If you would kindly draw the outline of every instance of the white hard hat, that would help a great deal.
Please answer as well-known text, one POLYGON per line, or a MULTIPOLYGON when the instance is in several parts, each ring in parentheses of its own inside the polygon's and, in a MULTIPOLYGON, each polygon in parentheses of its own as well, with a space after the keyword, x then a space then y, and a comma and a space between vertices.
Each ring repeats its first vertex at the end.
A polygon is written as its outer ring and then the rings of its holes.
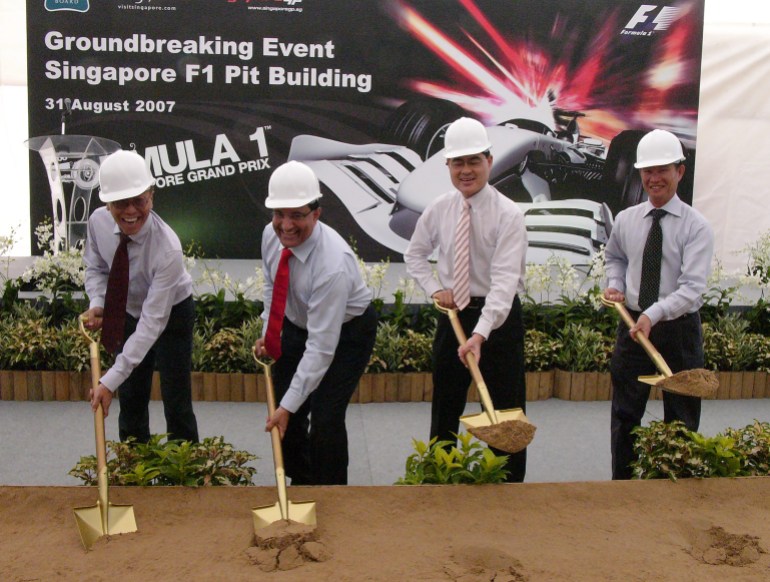
POLYGON ((491 145, 488 138, 486 130, 480 122, 474 119, 466 117, 462 117, 451 124, 448 128, 445 134, 444 141, 445 146, 444 155, 447 159, 482 153, 490 149, 491 145))
POLYGON ((109 155, 101 164, 99 174, 100 191, 99 196, 101 201, 106 203, 135 197, 140 195, 153 185, 155 181, 143 157, 134 151, 119 150, 109 155))
POLYGON ((642 137, 638 145, 637 152, 637 161, 634 167, 638 169, 658 166, 662 166, 683 161, 685 158, 680 141, 673 133, 664 130, 656 129, 642 137))
POLYGON ((319 182, 311 168, 299 161, 290 161, 278 167, 270 177, 268 189, 268 196, 265 202, 265 206, 270 209, 279 208, 298 208, 309 204, 321 197, 319 182))

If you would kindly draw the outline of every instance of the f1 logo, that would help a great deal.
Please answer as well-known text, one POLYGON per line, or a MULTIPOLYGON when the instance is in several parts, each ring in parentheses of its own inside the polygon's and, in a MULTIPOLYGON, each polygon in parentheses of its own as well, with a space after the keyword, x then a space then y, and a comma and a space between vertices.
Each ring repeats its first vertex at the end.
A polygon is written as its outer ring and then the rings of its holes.
POLYGON ((650 24, 651 14, 659 8, 657 5, 641 5, 635 14, 629 21, 624 29, 631 30, 635 29, 641 25, 645 25, 644 29, 649 29, 652 24, 651 30, 657 31, 666 30, 675 21, 682 9, 677 7, 663 6, 650 24))

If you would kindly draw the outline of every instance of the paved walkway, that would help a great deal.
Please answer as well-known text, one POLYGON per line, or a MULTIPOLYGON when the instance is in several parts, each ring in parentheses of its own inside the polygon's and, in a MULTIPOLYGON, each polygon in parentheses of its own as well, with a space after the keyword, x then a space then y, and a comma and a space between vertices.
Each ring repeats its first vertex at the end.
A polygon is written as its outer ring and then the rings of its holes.
MULTIPOLYGON (((0 402, 0 485, 76 485, 80 482, 67 474, 82 455, 94 455, 93 418, 85 402, 0 402)), ((610 402, 574 402, 552 399, 529 403, 527 417, 538 427, 533 443, 529 446, 527 482, 544 482, 605 480, 610 478, 609 427, 610 402)), ((391 485, 403 474, 405 460, 412 451, 412 438, 426 441, 430 410, 430 403, 350 404, 347 419, 350 447, 349 483, 355 485, 391 485)), ((269 435, 262 431, 266 410, 265 403, 195 402, 201 437, 221 435, 236 447, 257 454, 255 484, 273 486, 274 480, 269 435)), ((711 436, 729 427, 743 427, 755 419, 770 420, 770 399, 754 400, 704 401, 700 433, 711 436)), ((165 429, 161 402, 151 402, 151 431, 158 433, 165 429)), ((106 422, 107 440, 117 440, 117 400, 106 422)), ((650 401, 645 422, 662 418, 662 401, 650 401)), ((478 404, 471 404, 466 411, 473 413, 479 411, 478 404)))

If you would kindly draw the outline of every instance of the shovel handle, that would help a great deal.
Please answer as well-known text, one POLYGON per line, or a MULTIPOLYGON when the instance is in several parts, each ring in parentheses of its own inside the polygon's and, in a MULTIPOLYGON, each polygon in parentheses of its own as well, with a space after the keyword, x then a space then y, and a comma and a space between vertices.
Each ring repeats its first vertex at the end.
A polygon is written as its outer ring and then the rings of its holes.
MULTIPOLYGON (((671 377, 673 374, 670 368, 665 361, 662 356, 650 341, 644 334, 638 332, 633 335, 640 344, 651 359, 659 371, 666 377, 671 377)), ((602 296, 601 301, 605 306, 614 307, 620 315, 621 319, 625 322, 629 329, 634 327, 636 323, 628 311, 623 303, 609 300, 602 296)))
MULTIPOLYGON (((97 472, 100 506, 103 521, 104 531, 107 531, 106 513, 109 503, 106 450, 106 440, 104 420, 104 412, 101 402, 94 413, 94 427, 97 463, 97 472)), ((86 331, 84 324, 85 320, 82 314, 79 318, 80 331, 89 343, 89 350, 91 374, 92 390, 96 390, 100 382, 101 374, 101 366, 98 342, 86 331)))
MULTIPOLYGON (((466 359, 473 379, 477 387, 485 413, 493 424, 497 424, 497 416, 489 393, 480 371, 474 354, 469 351, 466 355, 466 359)), ((437 300, 434 300, 434 305, 439 311, 448 315, 451 324, 458 341, 461 346, 467 342, 467 338, 457 315, 457 310, 452 308, 445 308, 440 305, 437 300)))
MULTIPOLYGON (((288 496, 286 486, 284 463, 282 451, 280 431, 278 427, 274 426, 270 431, 275 473, 279 500, 279 508, 283 519, 289 519, 288 506, 288 496)), ((266 386, 266 397, 268 410, 268 414, 272 416, 276 409, 276 405, 272 375, 271 369, 274 362, 273 360, 264 360, 258 357, 254 351, 252 351, 253 357, 257 364, 263 368, 266 386)))
POLYGON ((268 411, 271 416, 276 411, 276 405, 275 400, 271 369, 274 362, 272 359, 263 359, 257 356, 256 352, 252 351, 252 354, 255 361, 263 370, 266 380, 267 387, 266 392, 268 411))

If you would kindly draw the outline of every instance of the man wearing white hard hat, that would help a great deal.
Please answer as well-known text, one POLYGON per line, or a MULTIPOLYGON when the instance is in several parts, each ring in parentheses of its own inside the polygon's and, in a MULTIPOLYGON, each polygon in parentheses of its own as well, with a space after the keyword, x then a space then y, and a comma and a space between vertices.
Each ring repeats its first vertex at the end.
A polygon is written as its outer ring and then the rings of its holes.
POLYGON ((153 210, 154 180, 142 156, 135 152, 122 150, 109 155, 100 166, 100 199, 107 205, 96 210, 89 219, 84 257, 86 266, 85 288, 91 306, 83 315, 86 327, 92 330, 102 329, 102 344, 110 351, 117 353, 114 365, 104 374, 96 390, 91 390, 91 404, 95 411, 100 402, 107 417, 114 392, 119 389, 120 409, 118 424, 120 440, 132 437, 143 443, 150 439, 149 406, 153 372, 156 367, 159 371, 167 430, 170 438, 198 442, 197 422, 193 411, 191 393, 191 364, 194 309, 191 278, 185 268, 182 248, 178 236, 153 210))
MULTIPOLYGON (((674 373, 687 369, 702 368, 704 364, 702 333, 699 312, 711 267, 714 239, 711 227, 702 215, 679 198, 676 191, 685 171, 685 156, 680 141, 670 132, 656 129, 645 135, 638 144, 636 167, 639 171, 647 200, 617 214, 605 252, 607 285, 603 295, 611 301, 624 302, 637 324, 629 330, 621 321, 611 362, 613 390, 611 425, 612 479, 630 479, 632 475, 630 464, 635 458, 633 428, 640 425, 650 393, 650 386, 636 380, 641 375, 656 374, 655 365, 634 338, 639 332, 650 340, 674 373)), ((690 431, 698 430, 701 408, 700 398, 663 391, 664 422, 683 421, 690 431)))
MULTIPOLYGON (((444 154, 454 189, 437 198, 421 215, 404 257, 408 271, 430 297, 446 308, 455 308, 468 340, 459 347, 447 315, 440 314, 433 346, 433 392, 430 437, 454 442, 459 429, 459 419, 465 409, 471 377, 465 365, 465 354, 473 351, 496 409, 525 408, 524 332, 519 294, 523 292, 527 241, 524 215, 515 203, 488 184, 493 159, 486 130, 478 120, 463 117, 453 122, 446 131, 444 154), (437 251, 437 278, 430 258, 437 251), (466 234, 459 240, 458 233, 466 234)), ((520 482, 524 480, 526 468, 526 449, 510 456, 507 468, 509 481, 520 482)), ((493 449, 499 455, 508 453, 493 449)))
POLYGON ((291 161, 277 168, 271 176, 265 206, 273 211, 272 223, 263 230, 261 249, 265 281, 263 318, 265 322, 263 337, 256 342, 255 353, 259 356, 271 356, 276 360, 273 369, 275 392, 279 405, 274 414, 267 419, 266 431, 277 425, 281 434, 286 474, 294 485, 316 485, 347 484, 348 446, 345 418, 347 406, 371 356, 377 328, 377 316, 371 304, 372 292, 363 281, 354 252, 338 233, 319 220, 321 214, 319 182, 311 169, 301 162, 291 161), (283 288, 285 311, 277 306, 279 286, 283 288), (281 286, 281 278, 289 284, 281 286))

